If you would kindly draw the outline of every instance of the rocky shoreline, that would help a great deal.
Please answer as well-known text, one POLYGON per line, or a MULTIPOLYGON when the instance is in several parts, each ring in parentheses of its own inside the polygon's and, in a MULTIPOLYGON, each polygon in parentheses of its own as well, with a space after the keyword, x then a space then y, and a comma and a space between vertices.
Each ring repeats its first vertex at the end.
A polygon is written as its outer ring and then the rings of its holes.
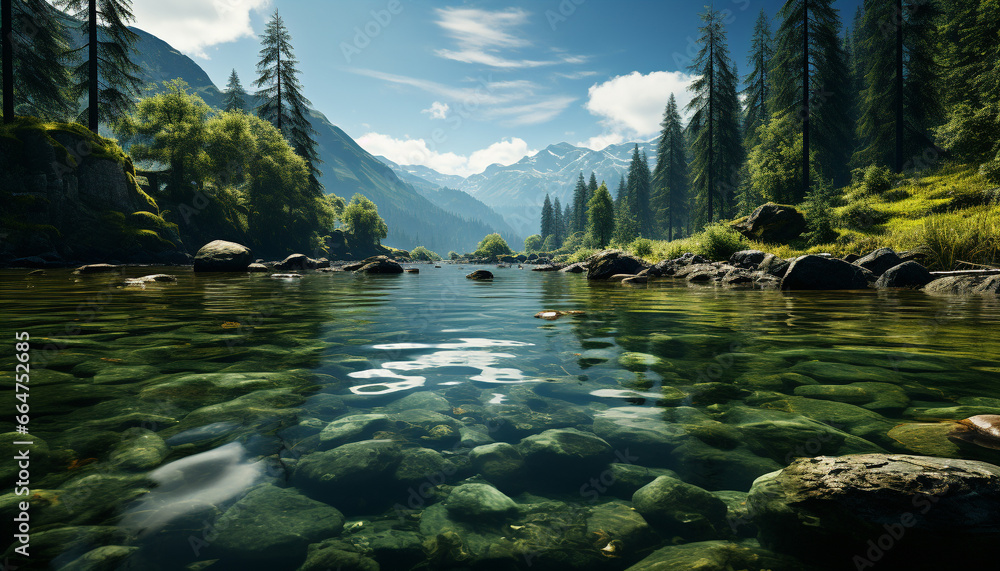
POLYGON ((586 272, 588 280, 620 282, 625 285, 648 285, 657 281, 680 280, 693 284, 715 285, 733 289, 788 290, 831 290, 902 289, 922 290, 931 293, 1000 295, 1000 271, 969 272, 965 275, 950 275, 958 272, 930 272, 918 262, 922 255, 916 252, 897 253, 888 248, 882 248, 862 257, 856 256, 840 259, 825 255, 808 255, 785 259, 757 250, 747 250, 734 253, 728 261, 710 261, 701 256, 688 253, 678 258, 651 264, 624 252, 612 250, 600 252, 585 262, 562 266, 556 265, 536 269, 536 271, 586 272))

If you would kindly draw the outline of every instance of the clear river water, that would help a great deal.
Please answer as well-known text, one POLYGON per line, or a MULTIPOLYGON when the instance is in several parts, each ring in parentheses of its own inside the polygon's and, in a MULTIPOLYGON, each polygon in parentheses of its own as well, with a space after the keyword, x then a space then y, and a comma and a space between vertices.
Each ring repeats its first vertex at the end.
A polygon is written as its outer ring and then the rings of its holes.
POLYGON ((626 569, 663 547, 712 540, 753 547, 755 534, 745 499, 754 479, 804 455, 892 452, 1000 461, 1000 452, 960 448, 945 437, 946 421, 1000 412, 1000 302, 979 298, 934 297, 918 292, 819 292, 735 291, 667 282, 640 288, 587 282, 585 276, 491 267, 493 282, 466 280, 474 266, 419 265, 420 274, 363 277, 336 271, 283 280, 263 275, 196 275, 188 268, 126 268, 127 278, 164 271, 178 281, 123 288, 118 275, 79 276, 62 269, 27 278, 24 271, 0 270, 0 309, 4 341, 2 415, 4 492, 0 506, 5 522, 21 513, 17 503, 30 498, 30 560, 7 548, 6 558, 26 569, 626 569), (692 531, 644 522, 632 503, 633 493, 659 475, 675 478, 708 491, 727 505, 726 520, 692 531), (30 380, 20 401, 15 398, 15 335, 30 334, 30 380), (30 495, 15 495, 14 442, 31 438, 30 495), (27 399, 28 435, 17 435, 15 406, 27 399), (575 312, 550 320, 534 317, 543 310, 575 312))

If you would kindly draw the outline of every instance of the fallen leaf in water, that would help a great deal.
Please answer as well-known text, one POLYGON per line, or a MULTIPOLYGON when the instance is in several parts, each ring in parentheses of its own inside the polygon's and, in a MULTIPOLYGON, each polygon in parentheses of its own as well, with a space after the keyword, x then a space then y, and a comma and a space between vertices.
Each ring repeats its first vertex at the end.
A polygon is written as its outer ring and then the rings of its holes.
POLYGON ((224 322, 221 327, 225 329, 240 328, 241 324, 237 322, 224 322))
POLYGON ((533 317, 548 320, 555 320, 566 315, 584 315, 586 312, 575 310, 568 311, 550 310, 546 310, 536 314, 533 317))

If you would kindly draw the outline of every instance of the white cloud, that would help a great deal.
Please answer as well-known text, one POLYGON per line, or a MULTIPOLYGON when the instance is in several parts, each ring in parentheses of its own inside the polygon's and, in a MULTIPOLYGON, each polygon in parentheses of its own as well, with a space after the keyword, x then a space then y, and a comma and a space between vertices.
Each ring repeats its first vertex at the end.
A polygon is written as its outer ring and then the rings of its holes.
POLYGON ((452 50, 441 49, 434 52, 441 57, 464 63, 479 64, 502 69, 513 69, 539 67, 556 63, 549 61, 507 59, 492 53, 474 49, 452 50))
POLYGON ((421 113, 429 114, 432 119, 445 119, 450 109, 448 104, 438 101, 434 101, 430 108, 422 110, 421 113))
POLYGON ((481 172, 491 165, 497 163, 505 165, 513 164, 525 156, 533 154, 538 150, 531 150, 525 141, 519 138, 505 139, 465 156, 450 152, 442 153, 430 148, 424 139, 397 139, 387 135, 372 132, 359 137, 356 142, 373 155, 381 155, 401 165, 421 165, 449 175, 467 176, 481 172))
POLYGON ((628 139, 655 136, 659 131, 664 109, 671 94, 675 95, 681 114, 685 116, 684 109, 693 97, 688 87, 696 77, 682 72, 657 71, 645 75, 638 72, 615 77, 603 83, 593 85, 589 90, 589 97, 586 107, 591 114, 599 117, 606 133, 592 138, 587 146, 591 148, 606 141, 610 144, 628 139))
POLYGON ((494 11, 471 8, 440 8, 435 10, 438 18, 437 23, 456 44, 458 49, 441 49, 434 51, 439 57, 465 63, 482 65, 499 69, 524 69, 564 63, 577 64, 586 61, 585 57, 564 55, 552 60, 522 59, 503 55, 504 51, 526 48, 532 45, 530 41, 516 35, 517 29, 528 22, 529 12, 516 8, 494 11))
POLYGON ((509 165, 515 163, 526 156, 533 155, 539 151, 530 149, 525 141, 519 138, 509 138, 493 144, 486 148, 473 152, 468 161, 470 174, 474 174, 484 171, 489 165, 496 164, 509 165))
POLYGON ((608 146, 614 144, 619 144, 625 141, 625 137, 620 133, 609 133, 592 137, 585 141, 576 143, 576 146, 588 148, 597 151, 602 150, 608 146))
POLYGON ((511 89, 502 82, 498 83, 482 82, 477 87, 459 88, 452 87, 433 81, 364 69, 351 69, 353 73, 401 85, 411 86, 436 96, 471 107, 509 103, 523 97, 523 93, 516 89, 511 89))
POLYGON ((595 71, 580 71, 578 72, 563 73, 561 72, 555 74, 556 76, 567 79, 572 80, 585 79, 583 78, 591 77, 599 73, 595 71))
POLYGON ((519 27, 527 22, 528 13, 520 9, 493 11, 465 8, 444 8, 435 10, 439 17, 437 24, 448 32, 459 44, 477 48, 518 48, 530 45, 528 41, 510 34, 507 29, 519 27))
POLYGON ((528 80, 515 80, 493 81, 489 79, 480 79, 476 87, 453 87, 428 80, 364 69, 352 69, 354 73, 396 84, 410 86, 450 101, 450 104, 435 101, 430 108, 420 112, 430 114, 432 118, 445 118, 448 112, 453 110, 464 117, 473 116, 487 120, 499 120, 506 126, 532 125, 547 122, 563 112, 576 98, 555 95, 543 97, 535 97, 537 84, 528 80), (439 117, 435 107, 444 108, 444 115, 439 117), (527 99, 533 103, 524 103, 527 99))
POLYGON ((564 111, 570 105, 577 99, 570 97, 554 97, 554 98, 530 104, 491 109, 486 113, 489 118, 502 118, 504 124, 510 126, 533 125, 547 122, 554 118, 564 111))
POLYGON ((132 9, 136 19, 135 26, 164 40, 180 51, 192 56, 209 59, 205 49, 212 46, 254 36, 250 21, 250 11, 261 11, 269 7, 272 0, 172 0, 168 3, 161 0, 133 0, 132 9))

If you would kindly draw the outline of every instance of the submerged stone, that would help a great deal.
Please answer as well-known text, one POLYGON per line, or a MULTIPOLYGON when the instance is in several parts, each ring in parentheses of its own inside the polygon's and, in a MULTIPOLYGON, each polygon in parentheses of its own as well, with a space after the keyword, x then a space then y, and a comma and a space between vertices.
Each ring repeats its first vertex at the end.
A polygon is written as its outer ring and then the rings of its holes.
POLYGON ((652 525, 668 536, 678 535, 688 540, 698 540, 722 538, 729 535, 725 519, 728 507, 724 503, 706 490, 668 476, 660 476, 636 492, 632 499, 633 507, 652 525))
POLYGON ((517 447, 523 458, 528 469, 545 475, 550 484, 566 484, 565 478, 581 478, 589 475, 591 471, 599 472, 613 459, 612 448, 606 441, 593 434, 574 429, 552 429, 522 439, 517 447))
MULTIPOLYGON (((138 547, 119 545, 108 545, 91 550, 70 563, 60 568, 64 571, 103 571, 109 569, 127 568, 129 559, 135 552, 140 551, 138 547)), ((12 570, 18 568, 11 566, 12 570)))
POLYGON ((460 485, 453 489, 443 504, 448 510, 449 514, 458 518, 475 521, 480 518, 499 518, 517 510, 517 505, 513 500, 495 488, 485 484, 470 483, 460 485))
POLYGON ((595 538, 595 546, 606 557, 611 558, 629 556, 636 551, 649 545, 655 534, 648 522, 627 502, 619 500, 612 500, 592 507, 586 522, 588 534, 595 538))
POLYGON ((735 569, 749 571, 772 571, 802 569, 801 564, 793 559, 764 549, 755 540, 745 540, 740 542, 716 541, 707 541, 668 546, 657 550, 635 565, 629 567, 627 571, 671 571, 680 570, 703 571, 730 571, 735 569))
POLYGON ((171 450, 160 436, 150 430, 142 428, 133 428, 126 431, 122 436, 122 441, 110 454, 109 461, 117 468, 132 471, 145 471, 156 467, 166 458, 171 450))
POLYGON ((308 545, 322 539, 340 534, 345 519, 340 511, 331 506, 308 498, 291 489, 278 487, 272 484, 265 484, 252 490, 224 512, 215 525, 219 532, 217 539, 212 542, 212 547, 217 548, 221 556, 259 565, 285 560, 289 558, 301 560, 305 558, 308 545))
POLYGON ((524 461, 520 452, 511 444, 504 442, 498 442, 476 447, 469 452, 470 467, 491 483, 502 489, 507 489, 511 487, 521 487, 525 483, 520 481, 524 478, 524 461))
POLYGON ((393 424, 387 414, 361 414, 352 415, 333 421, 323 428, 319 435, 321 446, 325 449, 334 448, 340 445, 353 441, 370 439, 375 432, 387 429, 393 424))

